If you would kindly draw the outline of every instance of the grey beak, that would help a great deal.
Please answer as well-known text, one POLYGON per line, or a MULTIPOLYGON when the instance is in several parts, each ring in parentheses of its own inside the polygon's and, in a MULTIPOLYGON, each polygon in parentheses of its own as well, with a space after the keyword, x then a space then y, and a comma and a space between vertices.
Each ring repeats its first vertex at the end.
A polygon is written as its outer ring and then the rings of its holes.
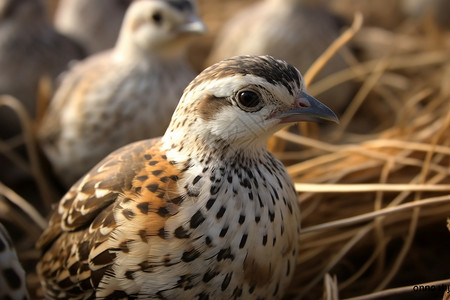
POLYGON ((278 118, 281 119, 281 123, 291 123, 304 121, 308 121, 317 122, 323 120, 339 123, 339 119, 333 111, 325 105, 304 91, 303 91, 300 98, 295 101, 294 108, 283 112, 278 115, 278 118))
POLYGON ((196 15, 195 14, 191 14, 186 22, 177 28, 177 32, 194 33, 201 34, 206 32, 207 28, 203 21, 196 15))

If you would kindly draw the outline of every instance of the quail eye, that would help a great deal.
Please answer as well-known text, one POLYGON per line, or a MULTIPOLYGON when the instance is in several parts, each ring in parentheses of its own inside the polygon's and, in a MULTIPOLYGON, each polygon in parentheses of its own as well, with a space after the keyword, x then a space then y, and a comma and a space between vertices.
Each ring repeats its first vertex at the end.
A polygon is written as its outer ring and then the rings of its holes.
POLYGON ((239 92, 238 97, 238 103, 241 108, 246 109, 252 109, 256 108, 260 105, 261 101, 261 99, 259 95, 253 91, 246 90, 248 91, 243 91, 239 92))
POLYGON ((154 12, 152 16, 152 20, 153 20, 155 24, 160 25, 162 23, 163 17, 161 13, 159 12, 154 12))

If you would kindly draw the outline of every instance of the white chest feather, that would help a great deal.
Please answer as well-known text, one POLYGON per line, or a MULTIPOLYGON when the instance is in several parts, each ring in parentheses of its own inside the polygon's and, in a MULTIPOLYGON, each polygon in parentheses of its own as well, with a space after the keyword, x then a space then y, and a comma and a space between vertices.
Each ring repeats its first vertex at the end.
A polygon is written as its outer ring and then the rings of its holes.
MULTIPOLYGON (((210 299, 228 299, 233 297, 247 299, 266 298, 268 294, 274 299, 280 298, 289 283, 294 271, 297 252, 299 227, 300 222, 296 195, 291 181, 281 163, 268 154, 270 159, 261 164, 250 167, 239 165, 216 166, 210 163, 207 167, 193 167, 187 170, 178 182, 178 189, 184 196, 177 213, 167 219, 164 228, 166 232, 164 242, 153 243, 149 241, 142 249, 147 249, 146 259, 152 267, 150 272, 143 272, 130 283, 130 292, 138 292, 154 296, 159 294, 170 299, 191 299, 206 296, 210 299)), ((136 266, 136 260, 131 262, 136 266)))

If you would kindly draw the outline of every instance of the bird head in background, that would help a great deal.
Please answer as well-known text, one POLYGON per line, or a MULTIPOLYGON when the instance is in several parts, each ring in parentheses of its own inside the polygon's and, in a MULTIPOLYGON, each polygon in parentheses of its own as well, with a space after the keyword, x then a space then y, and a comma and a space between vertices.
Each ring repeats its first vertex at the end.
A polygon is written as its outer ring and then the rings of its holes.
POLYGON ((171 0, 167 1, 159 0, 139 0, 133 2, 126 13, 118 40, 118 48, 127 51, 139 51, 145 53, 149 53, 156 54, 160 56, 169 56, 173 53, 177 53, 184 52, 191 37, 206 32, 206 26, 197 14, 196 6, 194 1, 182 0, 171 0))

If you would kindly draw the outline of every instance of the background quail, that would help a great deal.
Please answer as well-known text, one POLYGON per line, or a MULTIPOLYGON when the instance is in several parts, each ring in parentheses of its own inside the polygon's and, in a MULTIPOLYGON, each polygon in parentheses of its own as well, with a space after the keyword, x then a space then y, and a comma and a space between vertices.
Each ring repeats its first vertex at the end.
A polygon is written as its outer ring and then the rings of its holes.
POLYGON ((162 135, 166 129, 172 114, 184 89, 195 74, 185 57, 186 47, 192 36, 205 31, 205 26, 196 14, 194 2, 183 0, 172 1, 152 0, 135 1, 128 10, 116 46, 111 50, 94 55, 74 66, 64 77, 61 85, 55 95, 39 130, 40 142, 57 175, 65 185, 69 186, 110 152, 125 144, 138 140, 162 135))
MULTIPOLYGON (((207 60, 207 65, 235 55, 270 55, 287 61, 301 70, 307 70, 310 66, 327 48, 339 35, 339 22, 319 1, 303 0, 261 0, 239 11, 223 25, 215 40, 210 54, 207 60)), ((350 100, 353 91, 352 84, 347 82, 331 89, 319 95, 321 99, 335 111, 342 111, 350 100)), ((322 70, 315 79, 320 79, 348 67, 348 65, 339 52, 322 70)))
POLYGON ((63 33, 77 41, 86 48, 89 53, 94 53, 109 49, 113 47, 117 39, 121 24, 126 11, 132 0, 61 0, 58 5, 55 15, 55 27, 63 33))
MULTIPOLYGON (((7 94, 12 95, 22 102, 32 117, 36 113, 36 100, 38 92, 39 83, 45 76, 55 83, 58 75, 67 68, 69 61, 84 58, 84 50, 75 42, 57 32, 47 19, 44 3, 40 0, 0 0, 0 95, 7 94)), ((10 137, 19 132, 19 126, 16 118, 11 110, 0 106, 0 137, 10 137)))

